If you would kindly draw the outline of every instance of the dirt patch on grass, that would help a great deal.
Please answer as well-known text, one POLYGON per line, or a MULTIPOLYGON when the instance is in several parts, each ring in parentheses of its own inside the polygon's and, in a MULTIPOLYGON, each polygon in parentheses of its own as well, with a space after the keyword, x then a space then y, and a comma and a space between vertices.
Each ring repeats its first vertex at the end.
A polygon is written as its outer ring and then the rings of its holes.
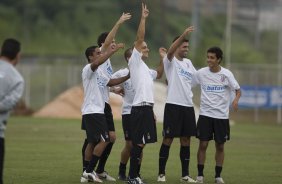
MULTIPOLYGON (((34 117, 39 117, 62 118, 70 118, 81 119, 81 106, 83 102, 83 91, 82 86, 76 86, 67 90, 33 114, 34 117)), ((154 86, 155 100, 154 111, 159 122, 163 122, 163 115, 164 107, 166 99, 166 85, 161 83, 155 82, 154 86)), ((110 104, 112 108, 114 119, 121 119, 121 113, 122 97, 116 94, 110 93, 110 104)))

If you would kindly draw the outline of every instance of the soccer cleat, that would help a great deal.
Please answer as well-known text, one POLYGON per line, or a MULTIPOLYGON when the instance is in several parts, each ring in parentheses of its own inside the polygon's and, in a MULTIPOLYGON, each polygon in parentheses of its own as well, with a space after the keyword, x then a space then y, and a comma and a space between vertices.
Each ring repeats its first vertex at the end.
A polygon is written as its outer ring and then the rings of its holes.
POLYGON ((80 179, 80 182, 83 183, 88 183, 89 182, 87 178, 84 178, 83 175, 80 179))
POLYGON ((218 178, 215 178, 215 183, 218 184, 224 184, 224 180, 220 177, 216 177, 218 178))
POLYGON ((160 174, 157 179, 158 182, 166 182, 166 179, 164 174, 160 174))
POLYGON ((128 178, 127 183, 130 184, 145 184, 138 176, 137 178, 133 178, 133 179, 128 178))
POLYGON ((189 176, 184 176, 186 177, 183 177, 179 180, 182 182, 195 183, 197 182, 189 176))
POLYGON ((137 178, 138 181, 142 183, 140 184, 145 184, 144 180, 140 177, 140 174, 137 178))
POLYGON ((122 181, 127 181, 127 177, 123 174, 119 174, 118 179, 122 181))
POLYGON ((204 177, 202 176, 197 176, 196 178, 196 182, 199 183, 204 183, 204 177))
POLYGON ((85 170, 83 173, 83 177, 86 179, 88 179, 88 181, 92 181, 100 183, 102 183, 102 179, 101 181, 94 171, 90 173, 87 173, 85 170))
POLYGON ((109 181, 116 181, 116 179, 111 176, 105 171, 101 173, 97 173, 97 176, 101 179, 103 179, 109 181))

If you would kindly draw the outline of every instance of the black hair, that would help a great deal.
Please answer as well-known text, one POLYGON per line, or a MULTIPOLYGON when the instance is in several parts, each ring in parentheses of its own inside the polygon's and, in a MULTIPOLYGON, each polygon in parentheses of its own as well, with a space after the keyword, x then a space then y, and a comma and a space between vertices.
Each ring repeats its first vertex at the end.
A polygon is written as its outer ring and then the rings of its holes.
MULTIPOLYGON (((185 42, 189 42, 189 40, 185 38, 186 39, 183 39, 182 43, 185 42)), ((174 38, 173 42, 174 42, 181 36, 178 36, 174 38)))
POLYGON ((105 41, 109 33, 110 32, 103 32, 105 33, 101 33, 98 38, 97 41, 98 46, 101 47, 102 45, 105 41))
POLYGON ((10 60, 14 60, 19 52, 20 52, 21 46, 20 42, 12 38, 8 38, 10 39, 6 39, 3 43, 1 49, 1 53, 0 55, 3 56, 4 56, 10 59, 10 60))
POLYGON ((88 47, 85 51, 85 55, 89 63, 89 60, 90 62, 89 56, 92 56, 92 53, 96 50, 94 49, 98 48, 98 46, 92 46, 88 47))
POLYGON ((129 57, 130 58, 131 57, 133 49, 131 48, 129 48, 125 50, 124 55, 125 60, 127 61, 129 57))
POLYGON ((219 47, 215 46, 210 48, 207 50, 207 53, 215 53, 217 58, 217 59, 221 59, 222 61, 223 57, 223 53, 221 49, 219 47))

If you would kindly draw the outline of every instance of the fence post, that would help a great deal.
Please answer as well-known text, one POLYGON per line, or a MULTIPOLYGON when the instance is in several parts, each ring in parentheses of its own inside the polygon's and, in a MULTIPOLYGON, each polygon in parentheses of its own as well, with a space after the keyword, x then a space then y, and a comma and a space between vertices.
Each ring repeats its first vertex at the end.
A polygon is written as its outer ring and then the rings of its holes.
POLYGON ((52 66, 49 65, 45 66, 45 77, 46 75, 45 84, 45 103, 47 104, 49 102, 51 94, 50 93, 50 83, 51 71, 51 67, 52 66))

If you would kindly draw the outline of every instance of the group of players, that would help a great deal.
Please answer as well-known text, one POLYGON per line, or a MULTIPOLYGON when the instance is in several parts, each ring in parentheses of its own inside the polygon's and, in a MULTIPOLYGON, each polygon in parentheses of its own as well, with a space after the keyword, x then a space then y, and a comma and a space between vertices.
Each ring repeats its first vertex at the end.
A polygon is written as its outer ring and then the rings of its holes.
POLYGON ((189 50, 189 42, 186 36, 195 30, 193 26, 188 27, 180 36, 176 37, 167 51, 164 47, 159 49, 160 63, 155 71, 146 66, 149 50, 145 40, 145 27, 149 12, 146 5, 142 3, 142 12, 135 42, 133 48, 127 49, 124 53, 125 59, 128 64, 128 68, 120 70, 113 74, 110 58, 117 51, 124 47, 124 43, 115 43, 115 36, 121 24, 131 18, 130 13, 123 13, 110 32, 101 34, 98 39, 98 46, 91 46, 86 49, 85 53, 88 63, 83 69, 82 74, 84 93, 84 101, 82 107, 82 129, 86 131, 86 138, 82 149, 83 165, 83 173, 81 177, 81 182, 102 182, 102 179, 113 181, 116 180, 105 171, 105 165, 116 138, 112 112, 109 103, 109 91, 123 95, 122 122, 124 132, 125 146, 121 153, 118 179, 126 181, 130 184, 143 184, 140 174, 141 161, 145 144, 157 142, 156 120, 153 110, 154 101, 153 86, 153 80, 161 78, 164 70, 167 81, 167 98, 164 111, 163 134, 163 139, 159 154, 159 174, 156 181, 166 182, 165 173, 166 163, 168 159, 170 147, 175 137, 180 137, 180 157, 182 169, 181 181, 193 183, 204 183, 204 177, 203 170, 209 141, 214 139, 216 151, 215 156, 216 163, 215 170, 215 183, 224 183, 221 174, 224 157, 224 143, 230 139, 229 114, 229 108, 230 102, 235 111, 238 107, 238 102, 241 94, 239 85, 231 72, 220 65, 224 54, 219 47, 211 47, 207 52, 207 66, 197 71, 190 60, 186 58, 189 50), (196 136, 199 140, 199 146, 197 155, 198 163, 198 175, 195 180, 189 175, 190 141, 190 136, 196 136), (201 85, 201 94, 200 113, 197 125, 194 110, 192 86, 201 85), (126 165, 130 158, 130 164, 128 178, 126 174, 126 165), (233 99, 231 93, 235 93, 235 97, 233 99))

